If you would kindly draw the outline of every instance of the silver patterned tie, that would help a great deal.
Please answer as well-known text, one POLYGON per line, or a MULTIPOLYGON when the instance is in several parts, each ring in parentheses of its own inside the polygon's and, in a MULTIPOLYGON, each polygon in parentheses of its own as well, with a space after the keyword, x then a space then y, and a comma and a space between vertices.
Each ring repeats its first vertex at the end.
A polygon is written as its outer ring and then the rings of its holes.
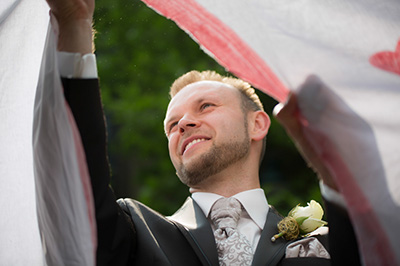
POLYGON ((214 232, 216 242, 220 265, 251 265, 253 254, 251 246, 249 242, 244 235, 240 234, 236 227, 241 214, 241 204, 236 198, 221 198, 215 202, 211 210, 210 217, 215 226, 216 230, 214 232))

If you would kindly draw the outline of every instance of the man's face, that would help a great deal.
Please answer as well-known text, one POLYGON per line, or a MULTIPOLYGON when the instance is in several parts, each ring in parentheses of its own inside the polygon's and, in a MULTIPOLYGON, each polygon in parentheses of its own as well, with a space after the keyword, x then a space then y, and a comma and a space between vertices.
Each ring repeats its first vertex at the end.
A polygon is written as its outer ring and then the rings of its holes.
POLYGON ((211 176, 217 174, 246 156, 250 148, 250 141, 247 129, 247 120, 241 108, 240 91, 230 86, 216 81, 200 81, 184 87, 171 101, 168 107, 164 125, 169 142, 168 148, 171 160, 182 182, 191 187, 199 184, 211 176))

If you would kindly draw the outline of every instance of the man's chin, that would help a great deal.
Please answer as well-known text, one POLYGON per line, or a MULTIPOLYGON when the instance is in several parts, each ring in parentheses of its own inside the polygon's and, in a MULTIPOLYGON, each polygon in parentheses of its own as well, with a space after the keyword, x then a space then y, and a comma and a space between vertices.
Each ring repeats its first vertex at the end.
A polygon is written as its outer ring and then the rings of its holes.
POLYGON ((177 174, 182 183, 188 186, 189 187, 196 187, 200 185, 206 180, 208 179, 209 175, 204 169, 204 167, 195 167, 195 169, 191 168, 181 167, 180 168, 177 172, 177 174))
POLYGON ((208 178, 207 176, 195 175, 189 175, 185 173, 177 173, 178 176, 182 183, 186 185, 190 188, 194 188, 197 187, 208 178))

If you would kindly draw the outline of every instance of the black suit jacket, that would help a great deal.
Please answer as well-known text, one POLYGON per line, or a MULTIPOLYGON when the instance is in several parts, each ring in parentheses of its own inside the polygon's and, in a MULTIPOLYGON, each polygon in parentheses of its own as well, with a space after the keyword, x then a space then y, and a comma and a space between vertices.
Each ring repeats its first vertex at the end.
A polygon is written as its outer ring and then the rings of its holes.
MULTIPOLYGON (((118 202, 127 214, 131 217, 136 229, 136 233, 137 243, 141 243, 136 248, 136 254, 133 261, 138 265, 219 265, 215 242, 211 227, 200 207, 189 197, 180 209, 172 216, 167 218, 150 209, 144 205, 131 199, 118 200, 118 202)), ((310 259, 314 265, 330 265, 329 260, 318 258, 305 258, 283 259, 284 257, 287 241, 283 239, 279 239, 273 244, 270 239, 277 231, 276 225, 282 217, 271 208, 253 259, 253 265, 310 265, 310 259)))
MULTIPOLYGON (((76 80, 72 79, 63 79, 65 97, 71 109, 80 132, 91 179, 95 204, 98 238, 97 265, 218 265, 218 260, 215 242, 210 225, 200 208, 192 199, 188 198, 181 208, 172 217, 167 218, 137 201, 130 199, 121 199, 117 202, 109 186, 110 172, 107 156, 106 133, 98 83, 97 79, 76 80)), ((279 239, 274 243, 270 242, 271 237, 277 233, 276 225, 281 218, 271 207, 253 261, 253 265, 330 265, 330 260, 318 258, 298 258, 284 259, 285 248, 288 243, 283 239, 279 239)))

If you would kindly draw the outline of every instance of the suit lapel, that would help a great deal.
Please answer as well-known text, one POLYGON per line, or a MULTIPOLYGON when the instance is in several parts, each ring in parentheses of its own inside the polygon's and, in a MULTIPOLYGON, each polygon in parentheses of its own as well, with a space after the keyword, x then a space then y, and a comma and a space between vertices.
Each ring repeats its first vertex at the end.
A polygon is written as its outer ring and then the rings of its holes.
POLYGON ((252 265, 266 265, 270 266, 277 265, 284 255, 287 241, 282 238, 279 238, 274 242, 271 241, 271 237, 277 233, 278 233, 277 224, 282 218, 270 205, 269 211, 267 215, 267 219, 254 255, 252 265))
POLYGON ((197 204, 192 198, 188 197, 182 207, 173 215, 168 218, 180 224, 179 228, 188 240, 191 245, 203 262, 203 264, 210 265, 219 265, 218 258, 215 241, 211 227, 207 219, 201 209, 197 204))

